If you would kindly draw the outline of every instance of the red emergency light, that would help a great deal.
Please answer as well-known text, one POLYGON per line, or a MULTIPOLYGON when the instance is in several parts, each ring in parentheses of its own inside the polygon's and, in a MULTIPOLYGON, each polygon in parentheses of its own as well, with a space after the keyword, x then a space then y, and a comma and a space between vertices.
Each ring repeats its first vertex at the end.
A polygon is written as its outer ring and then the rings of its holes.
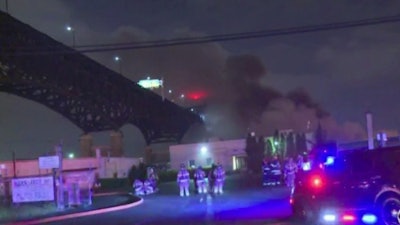
POLYGON ((318 175, 315 175, 311 177, 310 184, 312 188, 319 189, 323 187, 323 181, 322 177, 318 175))
POLYGON ((191 92, 187 94, 188 98, 192 100, 199 100, 203 99, 208 95, 203 91, 197 91, 195 92, 191 92))
POLYGON ((346 222, 351 222, 356 220, 356 217, 353 215, 346 214, 342 216, 342 220, 346 222))

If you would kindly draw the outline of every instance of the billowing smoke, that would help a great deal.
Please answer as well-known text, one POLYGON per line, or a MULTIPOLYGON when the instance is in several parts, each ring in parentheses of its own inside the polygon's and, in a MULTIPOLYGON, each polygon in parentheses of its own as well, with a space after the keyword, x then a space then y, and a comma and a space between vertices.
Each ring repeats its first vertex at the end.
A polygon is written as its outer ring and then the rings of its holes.
POLYGON ((309 93, 305 89, 299 88, 285 94, 278 91, 269 86, 261 85, 260 79, 267 75, 267 70, 259 58, 251 55, 241 55, 237 56, 232 56, 227 59, 224 72, 224 88, 220 95, 219 102, 210 105, 206 114, 209 118, 206 122, 214 136, 227 138, 227 136, 237 135, 243 137, 248 131, 255 131, 258 135, 271 136, 275 130, 286 129, 291 129, 297 132, 308 132, 315 131, 318 125, 321 124, 322 128, 327 132, 328 138, 341 141, 359 140, 365 137, 365 132, 361 125, 356 123, 347 122, 342 125, 338 124, 329 113, 313 100, 309 93), (216 105, 219 104, 219 111, 216 105))

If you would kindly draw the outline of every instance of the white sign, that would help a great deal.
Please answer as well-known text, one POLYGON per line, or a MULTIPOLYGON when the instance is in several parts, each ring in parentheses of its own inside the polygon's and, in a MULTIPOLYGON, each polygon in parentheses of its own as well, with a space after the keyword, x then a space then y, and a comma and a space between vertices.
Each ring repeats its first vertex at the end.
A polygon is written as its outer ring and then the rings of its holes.
POLYGON ((12 179, 12 195, 13 203, 29 202, 44 201, 54 201, 54 185, 52 176, 47 176, 45 177, 23 178, 12 179))
POLYGON ((42 169, 48 169, 59 168, 60 163, 59 161, 59 157, 57 156, 48 156, 44 157, 39 157, 39 168, 42 169))
POLYGON ((137 83, 141 86, 145 88, 158 88, 162 86, 163 85, 163 81, 158 79, 149 79, 145 80, 141 80, 137 83))

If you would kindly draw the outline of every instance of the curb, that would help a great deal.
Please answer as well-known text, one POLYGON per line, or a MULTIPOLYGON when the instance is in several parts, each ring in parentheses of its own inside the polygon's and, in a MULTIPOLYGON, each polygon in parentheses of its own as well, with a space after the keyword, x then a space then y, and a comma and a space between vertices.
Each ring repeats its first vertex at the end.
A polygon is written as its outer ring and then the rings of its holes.
POLYGON ((112 207, 94 210, 83 212, 75 213, 64 215, 40 219, 25 221, 8 223, 7 225, 30 225, 47 223, 74 218, 82 217, 87 216, 98 214, 106 213, 131 208, 139 205, 143 203, 143 198, 140 198, 140 200, 136 202, 131 203, 112 207))
POLYGON ((105 196, 114 195, 122 194, 126 194, 126 192, 104 192, 102 193, 97 193, 93 194, 93 197, 105 196))

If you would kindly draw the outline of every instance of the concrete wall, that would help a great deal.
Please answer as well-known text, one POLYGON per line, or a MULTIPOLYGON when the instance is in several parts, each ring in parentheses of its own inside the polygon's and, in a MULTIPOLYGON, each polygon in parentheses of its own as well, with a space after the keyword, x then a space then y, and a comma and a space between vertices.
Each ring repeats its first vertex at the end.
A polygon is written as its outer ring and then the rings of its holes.
MULTIPOLYGON (((100 178, 108 178, 117 177, 122 178, 127 176, 132 165, 139 165, 141 159, 137 158, 111 157, 102 157, 98 158, 92 157, 89 158, 63 159, 63 170, 73 170, 87 168, 98 168, 98 173, 100 178)), ((16 171, 15 175, 18 177, 33 176, 51 173, 51 169, 39 169, 39 165, 38 160, 18 160, 15 165, 16 171)), ((14 177, 13 161, 4 161, 0 163, 0 175, 3 177, 14 177)))
POLYGON ((47 174, 51 172, 50 170, 43 170, 39 169, 38 164, 38 160, 23 160, 19 161, 16 161, 15 166, 15 174, 14 171, 14 167, 12 161, 10 161, 0 162, 0 173, 2 177, 13 177, 14 175, 18 177, 27 176, 32 176, 36 175, 47 174))
POLYGON ((169 147, 170 157, 171 169, 179 169, 181 162, 188 166, 191 160, 194 160, 195 166, 209 167, 213 163, 221 163, 224 168, 228 171, 233 170, 233 156, 246 156, 245 149, 246 144, 245 139, 240 139, 236 140, 233 140, 210 142, 191 144, 177 145, 173 145, 169 147))

